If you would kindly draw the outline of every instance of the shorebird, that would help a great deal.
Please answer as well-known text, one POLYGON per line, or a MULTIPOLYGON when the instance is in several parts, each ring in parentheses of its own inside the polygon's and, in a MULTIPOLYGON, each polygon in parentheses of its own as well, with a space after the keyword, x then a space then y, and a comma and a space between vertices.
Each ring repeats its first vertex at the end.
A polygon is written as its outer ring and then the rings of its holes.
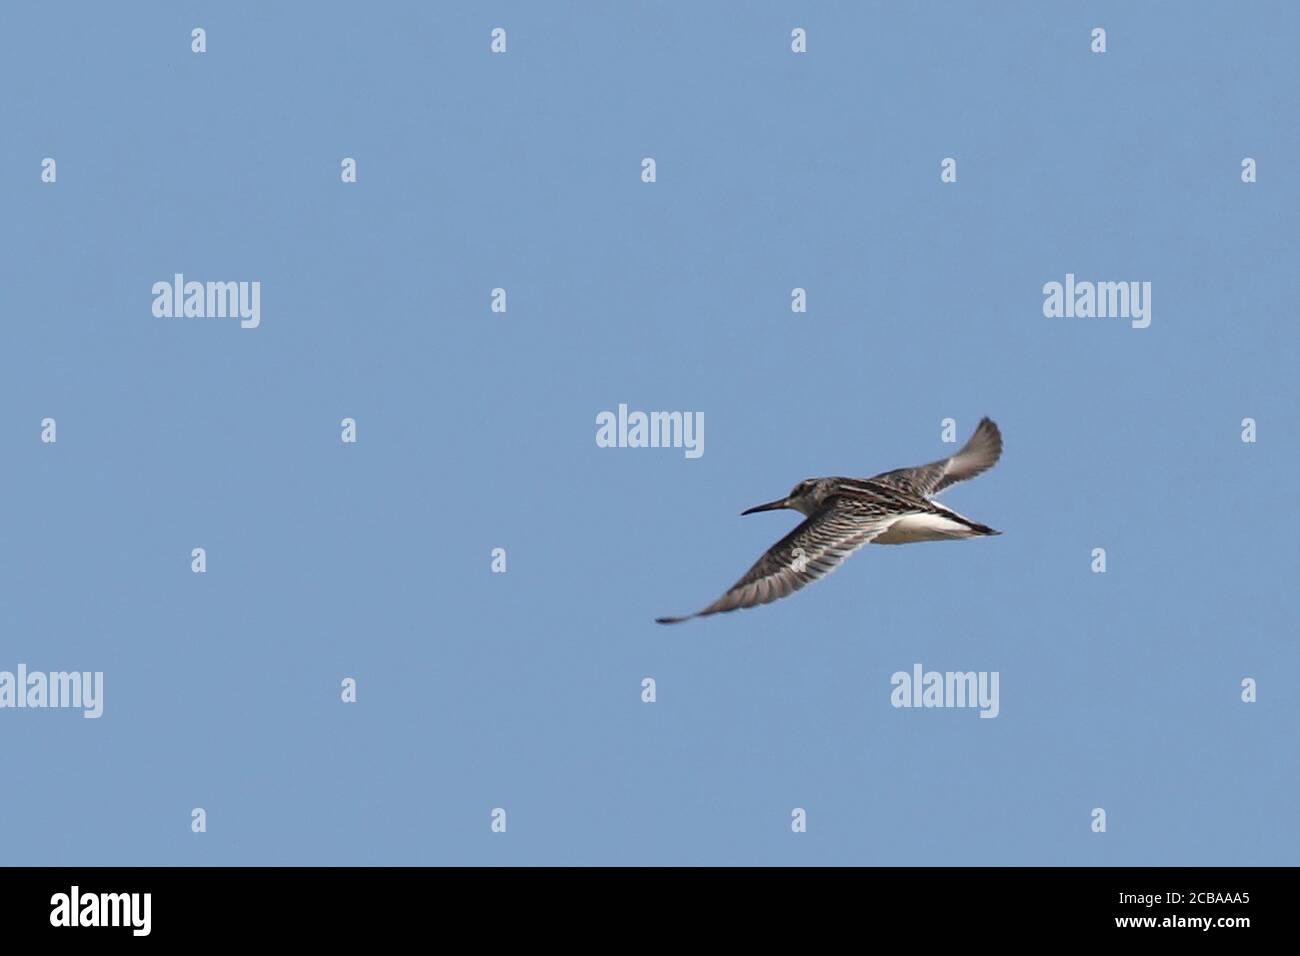
POLYGON ((969 519, 935 501, 933 497, 950 485, 977 476, 992 467, 1002 454, 1002 437, 995 423, 987 417, 982 418, 968 442, 953 456, 923 466, 889 471, 867 479, 838 477, 810 478, 799 482, 786 497, 747 509, 742 515, 781 509, 798 510, 806 519, 772 547, 719 599, 694 615, 656 618, 660 624, 671 624, 718 613, 765 604, 787 596, 838 568, 850 555, 868 543, 895 544, 996 535, 1002 533, 969 519))

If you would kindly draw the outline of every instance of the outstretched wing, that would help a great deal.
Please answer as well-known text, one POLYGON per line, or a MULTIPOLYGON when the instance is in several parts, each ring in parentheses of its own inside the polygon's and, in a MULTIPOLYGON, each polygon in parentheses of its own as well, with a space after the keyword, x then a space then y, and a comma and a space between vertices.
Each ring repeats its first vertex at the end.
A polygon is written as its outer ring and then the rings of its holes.
POLYGON ((991 468, 999 460, 1002 450, 1002 437, 996 424, 986 417, 981 419, 971 438, 954 456, 919 467, 892 471, 872 477, 871 481, 891 485, 925 497, 933 496, 954 483, 972 478, 991 468))
POLYGON ((787 596, 831 572, 854 552, 868 543, 900 518, 902 514, 877 508, 868 509, 856 502, 847 507, 836 507, 845 501, 837 496, 828 499, 821 510, 806 519, 765 553, 742 578, 714 603, 693 615, 657 618, 657 622, 664 624, 678 623, 689 619, 768 603, 787 596))

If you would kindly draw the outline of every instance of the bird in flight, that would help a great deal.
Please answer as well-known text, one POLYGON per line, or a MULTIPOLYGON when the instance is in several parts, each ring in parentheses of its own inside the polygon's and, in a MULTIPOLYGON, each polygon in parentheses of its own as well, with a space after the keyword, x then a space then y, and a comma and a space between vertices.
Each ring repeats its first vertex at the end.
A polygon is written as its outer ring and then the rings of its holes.
POLYGON ((694 618, 765 604, 787 596, 838 568, 850 555, 868 543, 895 544, 996 535, 1002 533, 964 517, 934 500, 935 496, 950 485, 977 476, 992 467, 1000 458, 1003 440, 996 424, 986 417, 981 420, 970 439, 955 455, 923 466, 889 471, 867 479, 838 477, 811 478, 799 482, 786 497, 748 509, 742 515, 781 509, 798 510, 806 519, 772 547, 727 592, 709 606, 692 615, 656 618, 659 624, 675 624, 694 618))

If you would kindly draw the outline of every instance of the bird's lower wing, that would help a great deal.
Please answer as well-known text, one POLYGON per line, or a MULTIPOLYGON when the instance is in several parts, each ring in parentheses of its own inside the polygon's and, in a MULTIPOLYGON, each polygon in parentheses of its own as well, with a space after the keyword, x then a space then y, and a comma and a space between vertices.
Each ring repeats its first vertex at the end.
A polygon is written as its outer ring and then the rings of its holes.
POLYGON ((1002 437, 996 424, 986 416, 980 422, 968 442, 954 456, 916 468, 900 469, 875 476, 870 480, 902 488, 914 494, 928 498, 954 483, 972 478, 991 468, 999 460, 1002 450, 1002 437))
POLYGON ((669 624, 704 616, 768 603, 787 596, 834 570, 853 553, 881 534, 903 515, 897 513, 865 514, 835 507, 836 499, 832 498, 822 510, 809 517, 763 555, 743 577, 715 602, 692 616, 657 618, 658 623, 669 624))

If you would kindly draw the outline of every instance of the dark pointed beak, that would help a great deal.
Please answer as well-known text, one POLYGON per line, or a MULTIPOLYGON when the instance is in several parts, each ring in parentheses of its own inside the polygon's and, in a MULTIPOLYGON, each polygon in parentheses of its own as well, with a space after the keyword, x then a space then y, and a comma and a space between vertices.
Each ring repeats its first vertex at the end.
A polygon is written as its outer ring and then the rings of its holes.
POLYGON ((742 512, 742 516, 760 512, 783 509, 789 507, 789 498, 783 498, 778 500, 756 506, 748 509, 742 512))

